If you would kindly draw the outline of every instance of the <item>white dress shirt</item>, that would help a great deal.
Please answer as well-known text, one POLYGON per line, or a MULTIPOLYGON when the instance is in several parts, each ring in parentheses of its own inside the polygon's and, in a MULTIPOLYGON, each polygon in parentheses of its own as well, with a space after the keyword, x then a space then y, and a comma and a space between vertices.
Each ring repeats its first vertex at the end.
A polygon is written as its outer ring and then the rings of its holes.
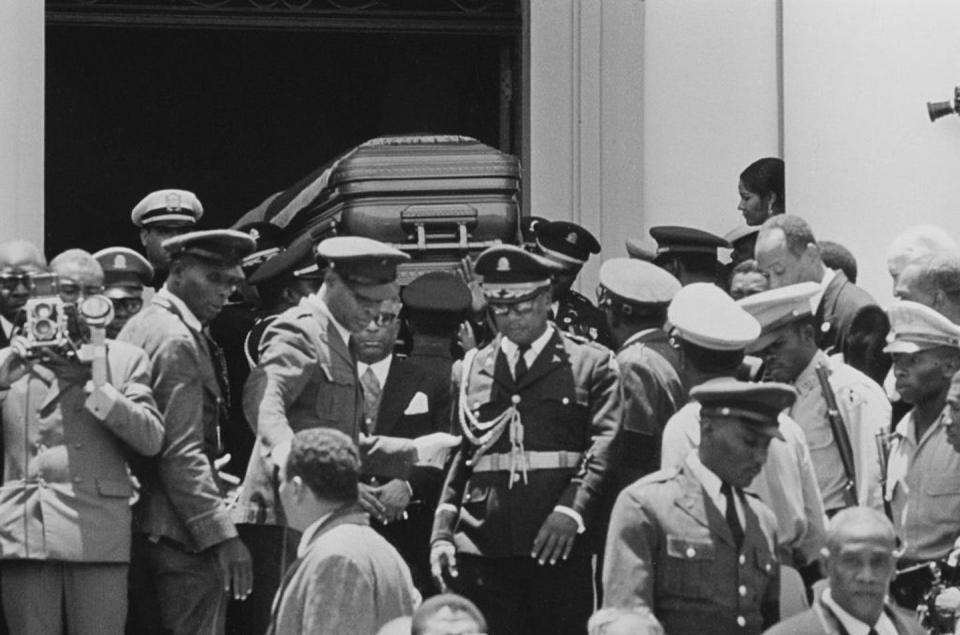
POLYGON ((898 635, 896 628, 892 621, 886 613, 882 612, 876 624, 872 627, 856 618, 839 606, 832 598, 829 587, 822 592, 822 600, 824 604, 830 608, 836 618, 838 619, 849 635, 866 635, 870 632, 871 628, 875 629, 878 635, 898 635))

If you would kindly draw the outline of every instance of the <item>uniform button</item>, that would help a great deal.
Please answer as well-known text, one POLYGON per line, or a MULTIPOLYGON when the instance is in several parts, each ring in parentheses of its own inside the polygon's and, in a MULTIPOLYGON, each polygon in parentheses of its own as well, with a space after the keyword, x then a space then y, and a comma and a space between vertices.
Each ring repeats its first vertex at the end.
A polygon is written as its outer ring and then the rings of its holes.
POLYGON ((765 566, 765 570, 768 574, 770 572, 772 567, 771 564, 767 563, 765 566))
POLYGON ((564 405, 568 405, 570 400, 569 399, 568 397, 564 397, 563 399, 562 397, 562 404, 564 405))
POLYGON ((740 596, 742 597, 746 597, 747 595, 747 587, 744 585, 740 585, 738 591, 740 596))
POLYGON ((520 395, 518 394, 514 394, 511 398, 511 402, 515 405, 520 403, 521 399, 520 395))
POLYGON ((513 476, 512 481, 515 483, 519 481, 520 479, 521 478, 519 473, 515 473, 513 476))
POLYGON ((692 547, 688 547, 688 548, 685 553, 688 558, 693 558, 696 554, 696 550, 692 547))
POLYGON ((739 564, 741 565, 745 565, 746 563, 746 559, 745 555, 741 554, 739 557, 739 564))
POLYGON ((83 479, 79 476, 76 476, 72 479, 74 483, 81 483, 83 479))
POLYGON ((473 409, 475 410, 479 409, 480 404, 479 402, 475 402, 473 405, 473 409))
POLYGON ((741 615, 737 617, 737 624, 741 627, 745 627, 746 623, 746 621, 745 617, 741 615))

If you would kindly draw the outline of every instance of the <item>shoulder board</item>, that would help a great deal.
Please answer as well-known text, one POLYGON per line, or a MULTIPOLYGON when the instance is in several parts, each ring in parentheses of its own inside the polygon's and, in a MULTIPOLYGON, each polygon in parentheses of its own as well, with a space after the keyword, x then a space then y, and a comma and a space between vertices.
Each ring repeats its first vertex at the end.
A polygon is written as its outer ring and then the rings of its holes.
POLYGON ((674 466, 674 467, 665 468, 649 474, 641 478, 635 482, 635 485, 641 485, 664 482, 671 480, 679 473, 679 467, 674 466))

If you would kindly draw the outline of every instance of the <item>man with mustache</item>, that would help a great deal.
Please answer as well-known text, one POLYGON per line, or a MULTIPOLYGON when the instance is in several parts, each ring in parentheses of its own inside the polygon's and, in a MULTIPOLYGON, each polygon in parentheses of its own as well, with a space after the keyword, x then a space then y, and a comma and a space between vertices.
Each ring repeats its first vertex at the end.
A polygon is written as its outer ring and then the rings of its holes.
POLYGON ((776 539, 776 518, 762 502, 745 492, 766 461, 770 441, 782 438, 778 429, 778 415, 795 400, 795 390, 785 384, 759 384, 723 378, 692 389, 690 397, 700 403, 700 444, 680 465, 651 474, 622 490, 613 509, 606 545, 603 576, 605 605, 616 607, 646 607, 652 611, 671 635, 710 633, 759 633, 779 619, 779 567, 776 539))
POLYGON ((845 499, 844 489, 847 479, 838 443, 827 415, 828 403, 816 373, 817 366, 824 365, 829 375, 828 383, 835 397, 851 445, 857 504, 882 509, 879 456, 875 437, 890 419, 890 405, 881 387, 864 374, 833 356, 829 357, 817 347, 815 325, 811 302, 821 288, 817 283, 805 282, 765 291, 740 300, 738 304, 760 322, 762 329, 760 337, 746 351, 764 359, 764 379, 792 384, 799 394, 789 414, 802 428, 808 444, 827 516, 831 516, 849 504, 845 499))

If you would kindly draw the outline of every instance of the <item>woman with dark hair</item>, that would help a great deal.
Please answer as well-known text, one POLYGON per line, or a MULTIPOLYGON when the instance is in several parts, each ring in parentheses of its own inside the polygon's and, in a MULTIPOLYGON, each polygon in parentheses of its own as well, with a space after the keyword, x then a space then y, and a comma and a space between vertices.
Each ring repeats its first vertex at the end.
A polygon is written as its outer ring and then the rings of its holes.
POLYGON ((738 208, 742 213, 747 224, 751 226, 761 225, 766 219, 773 215, 785 213, 784 180, 784 163, 782 159, 769 157, 759 159, 751 164, 740 174, 738 187, 740 198, 738 208))

